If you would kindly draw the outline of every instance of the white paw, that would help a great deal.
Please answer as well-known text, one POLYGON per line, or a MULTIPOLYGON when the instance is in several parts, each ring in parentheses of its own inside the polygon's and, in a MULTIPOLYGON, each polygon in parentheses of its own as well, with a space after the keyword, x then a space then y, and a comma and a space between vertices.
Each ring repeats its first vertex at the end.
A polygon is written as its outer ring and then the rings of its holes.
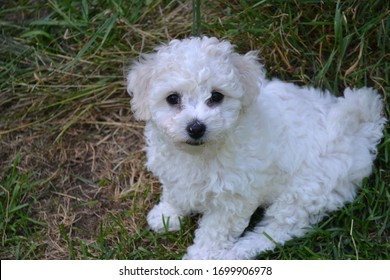
POLYGON ((215 260, 222 259, 221 252, 222 254, 222 250, 210 250, 210 248, 203 247, 199 247, 195 245, 191 245, 193 246, 188 247, 187 252, 183 257, 183 260, 215 260))
POLYGON ((245 253, 240 250, 236 248, 231 248, 233 249, 228 250, 223 254, 221 259, 226 260, 239 260, 250 259, 245 253))
POLYGON ((275 244, 264 236, 259 234, 259 235, 254 234, 250 232, 249 236, 245 236, 238 240, 231 249, 222 254, 222 259, 229 260, 242 260, 253 259, 261 253, 265 251, 273 249, 275 246, 275 244))
POLYGON ((169 204, 165 202, 160 202, 158 205, 154 206, 152 210, 148 213, 147 220, 150 227, 156 232, 162 233, 168 231, 176 231, 180 230, 181 222, 180 224, 181 215, 169 204))
POLYGON ((232 246, 234 247, 230 249, 223 252, 220 259, 227 260, 244 260, 253 259, 255 258, 257 254, 257 250, 253 248, 243 248, 236 246, 232 246))

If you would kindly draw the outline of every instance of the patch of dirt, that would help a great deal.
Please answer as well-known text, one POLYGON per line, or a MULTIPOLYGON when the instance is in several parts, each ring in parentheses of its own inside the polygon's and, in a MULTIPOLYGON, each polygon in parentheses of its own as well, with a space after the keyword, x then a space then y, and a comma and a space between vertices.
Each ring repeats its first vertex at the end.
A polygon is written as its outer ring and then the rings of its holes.
MULTIPOLYGON (((34 218, 47 223, 47 235, 43 237, 43 242, 46 246, 45 259, 69 259, 69 249, 60 230, 61 226, 70 238, 76 237, 82 239, 86 242, 96 240, 100 226, 107 216, 107 212, 120 213, 139 207, 139 215, 144 215, 143 209, 148 202, 142 195, 132 199, 138 193, 142 194, 151 186, 150 182, 157 182, 144 168, 144 162, 145 156, 142 150, 144 144, 142 123, 135 122, 130 111, 130 106, 125 107, 122 102, 118 102, 118 106, 109 109, 95 110, 87 117, 68 129, 61 138, 57 139, 58 134, 52 132, 53 128, 47 127, 20 130, 0 137, 0 143, 1 159, 0 166, 10 166, 19 152, 22 160, 18 166, 20 173, 33 173, 32 180, 41 180, 38 188, 34 193, 36 204, 34 208, 34 218)), ((138 226, 129 224, 129 230, 137 230, 138 226)))

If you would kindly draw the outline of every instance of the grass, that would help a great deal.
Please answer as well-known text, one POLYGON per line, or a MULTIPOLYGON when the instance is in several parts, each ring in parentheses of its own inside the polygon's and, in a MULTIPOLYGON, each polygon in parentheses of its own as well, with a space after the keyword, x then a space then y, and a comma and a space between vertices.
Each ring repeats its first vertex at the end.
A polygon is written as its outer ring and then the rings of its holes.
MULTIPOLYGON (((241 53, 258 48, 269 75, 300 84, 310 84, 329 89, 339 95, 346 86, 372 86, 380 91, 386 103, 386 115, 390 115, 390 35, 390 5, 387 0, 352 1, 201 1, 201 24, 192 22, 191 1, 121 1, 117 0, 75 1, 3 1, 0 5, 0 229, 1 236, 0 259, 179 259, 192 240, 197 219, 186 219, 181 232, 156 234, 148 230, 145 218, 147 212, 159 198, 159 183, 144 167, 142 123, 134 122, 124 84, 124 73, 134 58, 173 38, 182 38, 197 32, 231 40, 241 53)), ((332 213, 305 237, 293 240, 275 250, 261 255, 262 259, 389 259, 390 225, 390 138, 387 126, 372 176, 364 181, 362 190, 355 201, 337 212, 332 213)))
POLYGON ((1 246, 4 248, 2 254, 5 257, 13 257, 17 259, 23 259, 36 258, 41 249, 41 245, 40 241, 44 233, 46 224, 31 217, 31 209, 37 202, 29 199, 30 195, 39 188, 39 182, 33 182, 30 175, 19 172, 17 168, 21 157, 17 154, 13 165, 7 170, 4 173, 0 187, 0 193, 1 197, 0 204, 0 222, 1 246))

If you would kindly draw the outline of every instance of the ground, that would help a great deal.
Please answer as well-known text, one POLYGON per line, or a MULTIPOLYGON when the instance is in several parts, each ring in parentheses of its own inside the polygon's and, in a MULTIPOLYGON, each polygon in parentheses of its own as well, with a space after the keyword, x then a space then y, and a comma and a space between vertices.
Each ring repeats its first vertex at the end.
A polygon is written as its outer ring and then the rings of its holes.
MULTIPOLYGON (((125 87, 125 74, 133 59, 174 38, 184 38, 193 34, 191 1, 104 1, 26 1, 3 1, 0 5, 0 229, 1 236, 0 259, 179 259, 192 241, 197 217, 186 219, 179 233, 156 234, 147 229, 146 212, 159 200, 159 181, 144 168, 143 123, 134 121, 125 87)), ((390 114, 390 35, 390 3, 385 0, 371 1, 313 1, 304 3, 297 1, 205 1, 201 7, 201 34, 230 39, 241 53, 257 48, 269 75, 300 84, 313 84, 339 94, 345 86, 373 86, 382 94, 386 104, 385 114, 390 114)), ((364 181, 364 187, 355 202, 328 217, 308 235, 259 257, 270 259, 389 259, 390 225, 388 218, 390 213, 390 140, 387 126, 373 174, 364 181)), ((254 220, 262 216, 260 209, 254 220)))

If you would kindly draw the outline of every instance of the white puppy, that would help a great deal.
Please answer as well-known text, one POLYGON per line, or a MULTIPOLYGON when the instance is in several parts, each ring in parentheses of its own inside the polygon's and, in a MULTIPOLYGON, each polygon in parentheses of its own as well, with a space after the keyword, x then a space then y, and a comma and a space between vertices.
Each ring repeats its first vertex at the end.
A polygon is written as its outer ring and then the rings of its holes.
POLYGON ((160 203, 151 210, 147 218, 150 227, 157 232, 180 229, 180 217, 194 213, 202 213, 193 245, 188 248, 185 259, 244 259, 253 258, 263 251, 274 248, 276 243, 282 244, 294 237, 302 236, 312 224, 321 220, 327 212, 338 209, 345 203, 353 200, 362 179, 370 174, 385 120, 381 115, 383 103, 377 92, 371 88, 346 89, 343 97, 337 98, 326 92, 308 87, 301 87, 277 80, 266 80, 263 66, 258 63, 255 51, 244 55, 236 54, 230 42, 204 37, 173 41, 156 49, 155 53, 145 55, 131 68, 127 78, 127 88, 132 97, 132 107, 137 119, 146 121, 145 134, 147 141, 147 166, 161 181, 163 190, 160 203), (266 207, 264 218, 252 231, 243 234, 252 215, 259 206, 266 207))

